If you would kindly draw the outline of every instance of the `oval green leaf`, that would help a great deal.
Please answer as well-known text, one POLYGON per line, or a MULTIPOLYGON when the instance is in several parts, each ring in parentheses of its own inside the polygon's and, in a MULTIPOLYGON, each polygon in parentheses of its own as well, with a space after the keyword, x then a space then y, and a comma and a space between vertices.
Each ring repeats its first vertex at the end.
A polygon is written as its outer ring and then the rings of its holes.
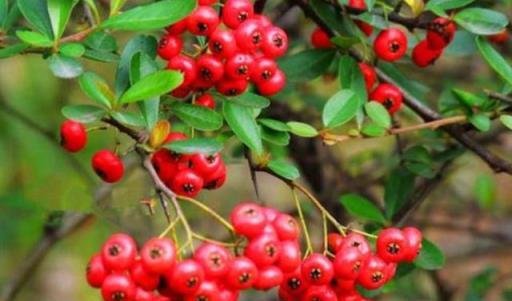
POLYGON ((295 166, 288 162, 281 159, 275 159, 277 160, 272 160, 268 163, 267 167, 275 173, 280 176, 286 179, 291 180, 295 180, 300 177, 300 175, 299 171, 295 166))
POLYGON ((61 46, 59 50, 62 54, 71 57, 80 57, 84 54, 85 50, 85 48, 82 44, 78 43, 68 43, 61 45, 61 46))
POLYGON ((53 40, 54 37, 46 0, 17 0, 16 2, 22 14, 28 22, 31 25, 40 32, 42 32, 48 39, 53 40))
POLYGON ((318 132, 315 128, 308 124, 300 122, 291 121, 287 123, 286 124, 292 133, 297 136, 309 138, 318 136, 318 132))
POLYGON ((350 214, 355 217, 383 224, 387 221, 386 220, 381 211, 373 204, 368 200, 360 195, 352 194, 348 194, 341 196, 340 201, 345 208, 348 212, 350 214))
POLYGON ((171 109, 174 114, 187 125, 200 130, 216 130, 222 127, 223 121, 221 115, 213 110, 200 106, 182 102, 178 101, 171 104, 171 109))
POLYGON ((126 112, 112 112, 111 115, 113 118, 121 123, 129 126, 140 127, 144 127, 145 125, 145 121, 141 113, 139 112, 132 112, 128 111, 126 112))
POLYGON ((270 101, 266 98, 257 94, 252 93, 250 92, 246 92, 246 93, 236 96, 230 97, 228 97, 221 95, 216 96, 219 97, 224 101, 228 101, 233 102, 240 105, 245 106, 250 108, 261 109, 268 107, 270 105, 270 101))
POLYGON ((100 77, 94 73, 90 72, 86 72, 80 76, 79 80, 79 84, 82 91, 90 98, 99 104, 108 107, 106 108, 111 108, 111 104, 114 100, 114 96, 108 85, 105 80, 100 77))
POLYGON ((480 35, 490 35, 498 33, 502 31, 507 26, 508 22, 507 17, 503 14, 499 12, 493 10, 482 8, 478 8, 468 8, 461 11, 454 16, 455 22, 468 31, 475 34, 480 35))
POLYGON ((375 124, 388 130, 391 126, 391 118, 389 113, 385 107, 381 104, 375 101, 371 101, 365 104, 365 109, 368 116, 375 124))
POLYGON ((59 39, 62 35, 65 29, 70 17, 72 11, 74 6, 78 3, 78 0, 46 0, 47 2, 48 11, 50 18, 53 30, 55 40, 59 39))
POLYGON ((503 115, 499 117, 501 118, 500 119, 501 123, 509 129, 512 130, 512 116, 510 115, 503 115))
POLYGON ((330 66, 335 56, 336 52, 334 49, 315 49, 311 50, 307 50, 290 56, 284 57, 278 60, 278 63, 281 69, 286 73, 287 79, 292 82, 297 81, 302 81, 311 80, 316 78, 324 73, 326 69, 330 66))
POLYGON ((61 111, 65 118, 85 123, 90 123, 98 121, 106 115, 106 113, 104 109, 100 107, 88 105, 70 105, 63 107, 61 111))
POLYGON ((183 75, 179 72, 175 71, 166 70, 153 73, 143 78, 134 84, 121 96, 120 101, 121 104, 136 102, 165 94, 171 91, 182 83, 183 79, 183 75))
POLYGON ((479 131, 484 132, 489 131, 491 127, 491 121, 489 117, 487 115, 483 114, 475 114, 471 116, 468 119, 472 125, 476 127, 479 131))
POLYGON ((276 131, 281 131, 286 132, 290 131, 290 130, 289 126, 285 123, 278 120, 266 118, 260 118, 262 119, 258 119, 258 122, 268 128, 272 129, 276 131))
POLYGON ((380 137, 385 135, 386 133, 386 128, 383 127, 376 124, 372 122, 372 123, 365 124, 361 130, 361 133, 366 136, 371 137, 380 137))
POLYGON ((56 54, 51 56, 48 60, 49 67, 53 74, 58 77, 66 79, 74 78, 79 76, 83 71, 82 63, 74 58, 69 57, 56 54))
POLYGON ((229 126, 238 138, 247 146, 256 153, 259 154, 263 153, 263 147, 261 135, 253 114, 253 110, 249 108, 230 102, 224 102, 223 109, 224 117, 229 126))
POLYGON ((512 68, 510 65, 503 57, 500 53, 496 51, 486 39, 482 37, 476 37, 476 43, 478 48, 482 56, 486 61, 491 68, 500 75, 502 79, 510 85, 512 85, 512 68))
POLYGON ((164 147, 178 153, 189 154, 199 153, 208 154, 213 154, 219 152, 223 149, 223 144, 215 139, 211 138, 192 138, 190 139, 174 141, 170 143, 164 145, 164 147))
POLYGON ((49 38, 42 34, 37 32, 20 30, 16 32, 16 36, 22 41, 28 44, 33 45, 39 47, 50 47, 54 44, 53 43, 49 38))
POLYGON ((350 90, 341 90, 330 98, 325 105, 323 110, 322 117, 323 123, 325 127, 333 128, 344 124, 351 120, 356 114, 358 110, 359 106, 359 102, 357 97, 355 93, 350 90))
POLYGON ((419 254, 414 263, 417 267, 427 270, 434 270, 442 268, 445 262, 445 258, 441 250, 433 243, 427 239, 423 239, 422 244, 422 248, 419 254))

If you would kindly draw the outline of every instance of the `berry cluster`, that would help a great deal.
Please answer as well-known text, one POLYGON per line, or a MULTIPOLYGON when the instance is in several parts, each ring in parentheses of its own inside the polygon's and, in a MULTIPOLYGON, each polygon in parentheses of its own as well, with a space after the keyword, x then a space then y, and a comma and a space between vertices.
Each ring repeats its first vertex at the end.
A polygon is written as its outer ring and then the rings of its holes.
POLYGON ((418 43, 414 48, 412 52, 412 59, 415 64, 420 67, 426 67, 434 63, 442 54, 444 49, 450 44, 454 37, 456 30, 456 26, 454 22, 446 18, 438 17, 431 22, 427 30, 426 38, 418 43))
MULTIPOLYGON (((220 153, 209 155, 200 153, 192 154, 179 154, 166 149, 160 149, 153 154, 152 159, 152 163, 160 178, 171 190, 179 195, 194 197, 204 188, 209 189, 218 189, 223 185, 226 179, 226 167, 220 153)), ((170 132, 165 140, 165 143, 188 139, 186 135, 180 132, 170 132)))
POLYGON ((166 28, 167 34, 161 38, 158 49, 159 56, 168 61, 168 69, 178 70, 184 74, 184 80, 181 86, 172 91, 172 95, 179 98, 185 98, 192 92, 205 91, 213 87, 220 93, 231 96, 243 93, 251 82, 255 85, 259 93, 263 95, 273 95, 279 92, 285 85, 286 79, 285 75, 277 66, 275 58, 282 56, 288 48, 288 42, 287 35, 280 27, 274 26, 268 18, 254 13, 253 4, 248 0, 226 0, 220 14, 211 5, 218 1, 199 1, 199 6, 185 19, 166 28), (201 49, 197 55, 189 56, 183 52, 184 42, 182 37, 186 30, 193 35, 207 37, 207 48, 201 49))
MULTIPOLYGON (((114 153, 108 150, 98 150, 93 156, 91 162, 92 167, 96 174, 104 181, 108 183, 113 183, 119 181, 122 177, 124 173, 124 165, 121 159, 114 153)), ((63 148, 70 152, 78 152, 86 146, 87 142, 87 130, 83 124, 72 120, 67 120, 62 123, 60 130, 61 144, 63 148)))

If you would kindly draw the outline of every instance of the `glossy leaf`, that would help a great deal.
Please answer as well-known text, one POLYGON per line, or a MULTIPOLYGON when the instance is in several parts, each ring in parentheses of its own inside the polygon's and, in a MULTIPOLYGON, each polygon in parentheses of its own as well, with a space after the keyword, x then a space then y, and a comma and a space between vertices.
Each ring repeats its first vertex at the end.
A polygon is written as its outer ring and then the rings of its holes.
POLYGON ((342 196, 340 200, 342 204, 349 214, 355 217, 364 219, 382 224, 386 222, 386 220, 381 211, 373 204, 365 198, 359 195, 353 194, 347 194, 342 196))
POLYGON ((499 117, 501 118, 500 119, 501 123, 509 129, 512 130, 512 116, 510 115, 503 115, 499 117))
POLYGON ((305 81, 314 79, 323 74, 331 64, 336 54, 335 50, 331 49, 315 49, 311 50, 306 50, 293 55, 284 57, 278 60, 278 63, 281 69, 285 72, 288 81, 294 82, 295 81, 305 81))
POLYGON ((385 210, 386 217, 390 219, 400 210, 414 190, 414 186, 415 176, 405 168, 399 167, 391 172, 386 182, 384 194, 385 210))
POLYGON ((54 37, 51 23, 46 0, 17 0, 18 7, 25 18, 32 26, 51 40, 53 40, 54 37))
POLYGON ((55 39, 59 39, 62 35, 65 29, 71 15, 73 8, 78 2, 78 0, 46 0, 47 2, 48 11, 50 18, 53 30, 53 34, 55 39))
POLYGON ((261 118, 257 120, 258 122, 266 127, 267 127, 276 131, 283 131, 285 132, 290 131, 290 127, 285 123, 281 121, 273 119, 265 118, 261 118))
POLYGON ((48 60, 48 62, 50 69, 55 76, 66 79, 78 77, 83 71, 82 65, 79 61, 74 58, 69 57, 56 54, 51 56, 48 60))
POLYGON ((487 115, 479 113, 480 114, 474 114, 468 118, 468 119, 472 125, 476 127, 479 131, 484 132, 489 131, 491 127, 491 121, 489 117, 487 115))
POLYGON ((194 105, 187 103, 177 101, 172 103, 171 108, 172 112, 181 120, 187 125, 200 130, 217 130, 222 127, 223 121, 221 115, 213 110, 206 108, 202 106, 194 105))
POLYGON ((340 59, 338 72, 341 85, 343 89, 348 89, 353 91, 356 95, 359 100, 359 104, 361 105, 366 102, 368 97, 364 77, 356 60, 347 55, 343 55, 340 59))
POLYGON ((59 50, 61 54, 71 57, 80 57, 84 54, 85 50, 85 48, 82 44, 78 43, 68 43, 61 45, 61 46, 59 50))
POLYGON ((223 111, 226 121, 231 129, 240 140, 247 146, 256 153, 259 154, 263 153, 263 146, 260 132, 253 115, 253 111, 249 108, 230 102, 224 102, 223 111))
POLYGON ((508 22, 507 17, 503 14, 499 12, 493 10, 482 8, 478 8, 474 7, 465 9, 457 13, 453 18, 456 23, 470 32, 479 35, 490 35, 495 34, 500 32, 507 26, 508 22))
POLYGON ((291 180, 295 180, 300 177, 300 175, 299 171, 295 166, 284 160, 278 159, 274 160, 272 160, 268 163, 267 167, 275 173, 280 176, 286 179, 291 180))
POLYGON ((445 258, 441 250, 433 243, 427 239, 423 239, 422 244, 422 248, 419 254, 414 263, 416 266, 426 270, 436 270, 442 268, 445 262, 445 258))
POLYGON ((85 39, 84 44, 88 47, 92 49, 108 52, 116 51, 117 49, 117 42, 114 37, 104 32, 100 31, 94 33, 90 35, 85 39))
POLYGON ((88 105, 69 105, 63 107, 61 111, 65 118, 85 123, 89 123, 98 121, 107 114, 104 109, 100 107, 88 105))
POLYGON ((267 142, 277 145, 284 146, 288 145, 290 140, 290 135, 288 132, 282 131, 278 131, 268 128, 264 126, 261 126, 260 130, 262 139, 267 142))
POLYGON ((39 47, 50 47, 54 44, 53 43, 49 38, 42 34, 37 32, 32 31, 28 31, 20 30, 16 32, 16 35, 19 39, 28 44, 39 47))
POLYGON ((135 102, 148 99, 168 93, 180 85, 183 81, 183 76, 180 72, 174 71, 167 70, 163 71, 159 71, 146 76, 139 81, 135 83, 121 96, 120 101, 122 104, 135 102))
POLYGON ((79 84, 82 91, 90 98, 99 104, 104 106, 111 109, 111 104, 114 100, 114 96, 108 85, 106 81, 94 73, 90 72, 86 72, 80 76, 79 80, 79 84))
POLYGON ((270 101, 265 97, 260 95, 249 92, 247 92, 240 95, 231 97, 227 97, 223 95, 217 95, 217 97, 219 97, 225 101, 233 102, 234 103, 251 108, 262 109, 267 107, 270 105, 270 101))
POLYGON ((29 47, 29 45, 22 43, 18 44, 15 44, 11 46, 4 48, 0 49, 0 59, 11 57, 21 52, 27 48, 29 47))
POLYGON ((499 74, 504 81, 510 85, 512 85, 512 68, 510 64, 505 60, 501 54, 494 49, 488 41, 481 37, 478 37, 476 40, 477 46, 482 56, 493 70, 499 74))
MULTIPOLYGON (((139 52, 133 56, 130 68, 130 80, 132 84, 138 81, 142 78, 152 73, 156 72, 159 68, 157 64, 150 56, 143 52, 139 52)), ((154 127, 158 119, 159 112, 160 98, 159 96, 155 96, 143 102, 139 102, 138 105, 140 110, 143 115, 146 122, 146 127, 149 131, 154 127)))
POLYGON ((372 101, 365 104, 365 110, 369 118, 377 125, 384 128, 389 129, 391 126, 391 117, 389 113, 385 107, 381 104, 375 101, 372 101))
POLYGON ((137 127, 144 127, 145 125, 145 121, 143 117, 140 112, 134 112, 126 111, 124 112, 113 112, 112 111, 111 116, 118 121, 126 125, 137 127))
POLYGON ((341 90, 330 98, 325 105, 323 110, 322 117, 323 123, 325 127, 333 128, 344 124, 351 120, 356 114, 359 108, 359 104, 357 96, 350 90, 341 90))
POLYGON ((223 144, 215 139, 211 138, 189 138, 191 139, 180 140, 169 143, 164 145, 164 147, 178 153, 191 154, 198 153, 211 154, 222 151, 223 144))
POLYGON ((308 124, 300 122, 291 121, 286 123, 292 133, 297 136, 309 138, 318 136, 318 132, 315 128, 308 124))

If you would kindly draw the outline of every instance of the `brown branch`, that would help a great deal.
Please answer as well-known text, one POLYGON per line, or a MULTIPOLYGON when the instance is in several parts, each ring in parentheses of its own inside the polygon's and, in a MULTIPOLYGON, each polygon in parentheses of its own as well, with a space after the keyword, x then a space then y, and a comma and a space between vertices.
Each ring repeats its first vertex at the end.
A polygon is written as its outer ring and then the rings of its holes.
POLYGON ((491 98, 494 99, 510 104, 512 104, 512 97, 498 93, 493 91, 488 90, 484 90, 485 94, 491 98))

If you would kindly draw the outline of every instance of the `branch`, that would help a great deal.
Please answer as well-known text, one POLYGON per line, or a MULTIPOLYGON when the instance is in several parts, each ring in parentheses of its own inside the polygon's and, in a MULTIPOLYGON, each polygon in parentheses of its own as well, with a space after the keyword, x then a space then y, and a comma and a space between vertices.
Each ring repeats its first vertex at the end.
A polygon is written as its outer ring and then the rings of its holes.
POLYGON ((485 94, 491 98, 494 99, 510 104, 512 104, 512 97, 498 93, 493 91, 488 90, 484 90, 485 94))

